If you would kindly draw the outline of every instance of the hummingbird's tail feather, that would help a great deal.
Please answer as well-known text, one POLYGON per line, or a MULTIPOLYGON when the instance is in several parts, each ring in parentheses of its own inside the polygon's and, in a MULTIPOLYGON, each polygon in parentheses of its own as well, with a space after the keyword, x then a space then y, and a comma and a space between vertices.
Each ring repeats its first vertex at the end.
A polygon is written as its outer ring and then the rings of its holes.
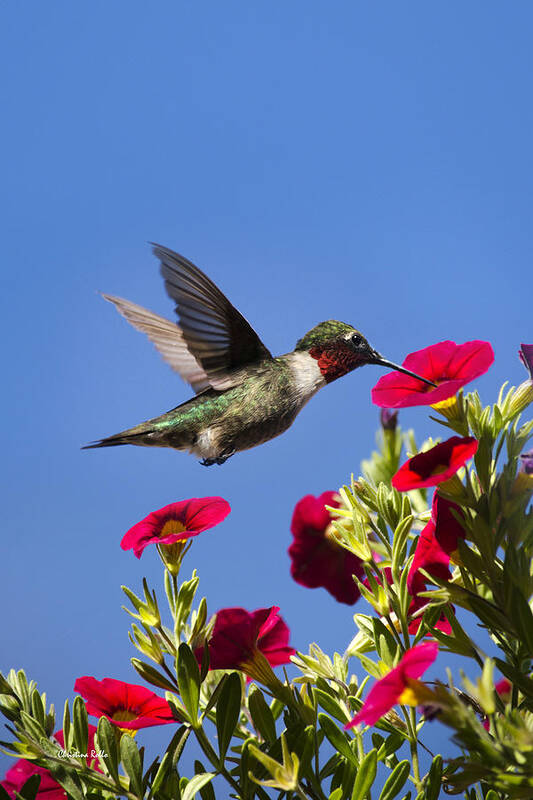
MULTIPOLYGON (((151 419, 125 430, 85 445, 80 449, 92 449, 104 447, 111 447, 121 445, 133 445, 151 447, 169 447, 179 450, 189 449, 195 438, 195 434, 186 420, 179 425, 179 410, 185 406, 190 405, 192 401, 188 401, 180 406, 158 417, 151 419)), ((192 402, 197 401, 194 397, 192 402)))
POLYGON ((146 437, 144 433, 129 434, 126 430, 125 432, 101 439, 81 447, 81 449, 93 449, 97 448, 131 444, 142 445, 148 445, 149 443, 141 440, 146 437))
POLYGON ((162 442, 154 420, 149 420, 138 425, 110 436, 86 445, 80 449, 90 449, 130 444, 144 446, 165 446, 165 442, 162 442))

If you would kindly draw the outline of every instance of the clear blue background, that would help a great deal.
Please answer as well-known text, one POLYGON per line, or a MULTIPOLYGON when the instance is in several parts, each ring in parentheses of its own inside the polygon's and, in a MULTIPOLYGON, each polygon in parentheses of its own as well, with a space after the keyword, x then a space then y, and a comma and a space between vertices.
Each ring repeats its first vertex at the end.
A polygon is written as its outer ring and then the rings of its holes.
MULTIPOLYGON (((124 296, 171 318, 172 312, 147 243, 151 239, 178 250, 202 267, 245 315, 274 353, 287 352, 307 329, 328 317, 352 322, 388 357, 401 362, 407 353, 445 338, 491 340, 497 357, 492 370, 475 384, 490 402, 504 379, 516 383, 526 376, 515 355, 520 341, 533 342, 531 315, 532 198, 531 3, 469 3, 240 2, 65 2, 4 2, 1 13, 2 205, 3 431, 1 598, 4 612, 0 667, 23 667, 60 707, 80 674, 136 680, 119 584, 138 589, 143 575, 160 587, 161 571, 155 551, 147 551, 140 562, 119 547, 123 532, 153 509, 189 496, 223 495, 234 508, 225 524, 197 538, 185 568, 198 568, 210 607, 280 605, 298 649, 315 640, 326 650, 343 649, 354 633, 351 608, 340 606, 323 590, 306 590, 291 581, 287 553, 291 512, 300 496, 340 486, 372 450, 378 415, 369 391, 384 370, 369 366, 331 385, 310 403, 287 434, 218 468, 204 469, 188 454, 131 447, 82 453, 80 445, 170 409, 190 395, 190 389, 161 361, 149 343, 98 296, 97 289, 124 296)), ((421 407, 401 413, 402 424, 416 426, 419 437, 442 434, 421 407)), ((443 673, 447 658, 441 655, 436 672, 443 673)))

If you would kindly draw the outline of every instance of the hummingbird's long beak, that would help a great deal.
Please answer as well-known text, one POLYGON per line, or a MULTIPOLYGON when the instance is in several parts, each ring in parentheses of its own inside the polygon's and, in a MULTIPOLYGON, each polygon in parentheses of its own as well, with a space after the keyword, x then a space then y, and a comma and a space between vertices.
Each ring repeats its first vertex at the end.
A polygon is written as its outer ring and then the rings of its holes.
POLYGON ((436 388, 437 384, 407 369, 384 358, 374 350, 374 357, 371 363, 387 367, 415 378, 431 386, 436 388))

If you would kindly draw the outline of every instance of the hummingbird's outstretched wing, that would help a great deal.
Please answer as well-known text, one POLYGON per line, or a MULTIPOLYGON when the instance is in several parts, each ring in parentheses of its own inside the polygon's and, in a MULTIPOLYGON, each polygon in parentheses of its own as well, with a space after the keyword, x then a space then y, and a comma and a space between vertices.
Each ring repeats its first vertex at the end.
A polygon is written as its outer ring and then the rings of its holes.
POLYGON ((182 332, 176 323, 163 318, 151 311, 122 298, 101 294, 105 299, 114 304, 118 312, 138 330, 146 334, 155 346, 165 361, 198 393, 203 391, 211 386, 209 379, 199 363, 189 350, 182 332))
POLYGON ((204 371, 211 386, 219 390, 230 388, 235 383, 231 371, 260 360, 271 359, 272 355, 246 320, 217 287, 198 267, 180 255, 162 246, 154 245, 153 251, 161 263, 160 271, 168 294, 176 303, 175 309, 179 319, 179 326, 189 351, 204 371))

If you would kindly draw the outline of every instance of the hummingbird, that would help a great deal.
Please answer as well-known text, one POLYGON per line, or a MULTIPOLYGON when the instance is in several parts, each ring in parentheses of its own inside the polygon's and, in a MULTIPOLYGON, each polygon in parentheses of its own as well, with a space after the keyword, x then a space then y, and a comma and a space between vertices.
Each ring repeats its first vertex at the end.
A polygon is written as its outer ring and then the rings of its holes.
POLYGON ((84 449, 130 444, 144 446, 168 447, 193 453, 207 466, 222 464, 236 452, 252 448, 279 435, 288 429, 306 403, 323 386, 366 364, 374 364, 394 369, 434 386, 432 382, 386 359, 373 349, 365 337, 351 325, 335 320, 322 321, 299 339, 294 350, 278 357, 273 356, 247 321, 218 288, 197 266, 176 252, 159 245, 153 245, 153 253, 158 259, 167 294, 174 301, 178 322, 171 321, 125 299, 103 294, 104 299, 112 303, 120 314, 137 329, 147 335, 166 362, 192 387, 196 395, 168 412, 123 431, 89 444, 84 449))

